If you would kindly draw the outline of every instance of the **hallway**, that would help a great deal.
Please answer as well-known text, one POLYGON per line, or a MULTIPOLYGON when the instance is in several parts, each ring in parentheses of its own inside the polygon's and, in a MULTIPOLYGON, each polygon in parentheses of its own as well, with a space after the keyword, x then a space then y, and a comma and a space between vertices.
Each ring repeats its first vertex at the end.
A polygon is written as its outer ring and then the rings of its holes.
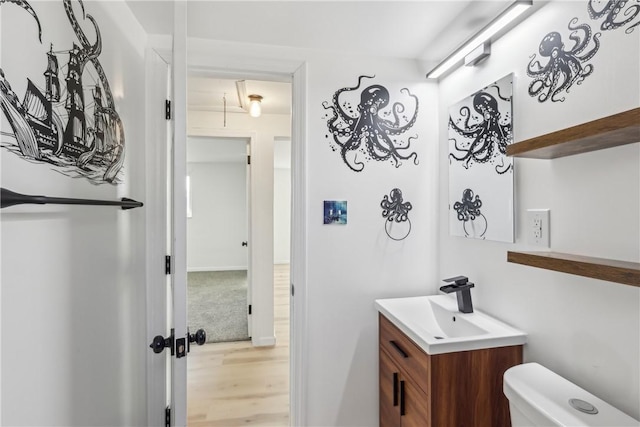
POLYGON ((289 265, 274 265, 274 311, 275 331, 277 343, 275 347, 252 347, 250 341, 207 344, 196 348, 189 354, 188 375, 188 423, 189 427, 242 426, 289 426, 289 265))

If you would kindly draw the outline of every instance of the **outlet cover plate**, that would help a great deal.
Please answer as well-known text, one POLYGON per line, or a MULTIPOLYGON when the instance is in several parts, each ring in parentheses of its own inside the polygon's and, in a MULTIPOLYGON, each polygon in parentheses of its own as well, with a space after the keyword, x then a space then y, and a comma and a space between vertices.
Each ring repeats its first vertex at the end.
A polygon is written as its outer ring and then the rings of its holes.
POLYGON ((529 209, 527 211, 526 232, 528 244, 539 247, 550 248, 550 209, 529 209))

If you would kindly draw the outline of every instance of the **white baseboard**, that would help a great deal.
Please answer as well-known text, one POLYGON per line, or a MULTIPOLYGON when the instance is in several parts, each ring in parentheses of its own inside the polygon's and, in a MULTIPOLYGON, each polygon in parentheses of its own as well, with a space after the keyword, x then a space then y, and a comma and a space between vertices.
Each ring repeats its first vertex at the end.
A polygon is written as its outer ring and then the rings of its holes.
POLYGON ((252 337, 252 342, 253 346, 257 347, 268 346, 275 346, 276 342, 276 340, 275 336, 270 336, 266 337, 252 337))
POLYGON ((274 263, 275 265, 290 264, 290 260, 282 260, 278 261, 274 261, 274 263))
POLYGON ((230 266, 202 267, 187 267, 187 272, 196 272, 217 271, 222 271, 243 270, 247 270, 248 268, 246 265, 244 266, 230 266))

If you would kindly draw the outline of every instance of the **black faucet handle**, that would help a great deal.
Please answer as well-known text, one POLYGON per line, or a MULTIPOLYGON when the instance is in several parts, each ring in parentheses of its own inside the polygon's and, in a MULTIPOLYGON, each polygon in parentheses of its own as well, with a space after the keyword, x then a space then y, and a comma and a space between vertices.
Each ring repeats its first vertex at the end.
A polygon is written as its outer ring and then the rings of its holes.
POLYGON ((455 277, 450 278, 446 279, 443 279, 444 282, 449 283, 453 283, 457 286, 461 286, 467 284, 468 282, 468 277, 464 276, 457 276, 455 277))

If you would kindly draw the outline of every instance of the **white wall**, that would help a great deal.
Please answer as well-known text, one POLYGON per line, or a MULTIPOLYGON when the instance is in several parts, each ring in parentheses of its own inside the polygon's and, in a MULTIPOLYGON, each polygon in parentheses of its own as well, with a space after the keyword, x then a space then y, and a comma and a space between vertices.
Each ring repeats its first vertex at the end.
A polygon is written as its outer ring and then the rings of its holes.
POLYGON ((564 102, 542 103, 526 94, 530 81, 525 72, 531 54, 538 52, 538 45, 547 32, 561 32, 567 50, 574 43, 568 39, 567 23, 575 16, 598 31, 599 24, 589 18, 585 2, 553 2, 543 8, 492 46, 491 57, 477 68, 462 67, 440 82, 439 154, 440 278, 461 274, 468 276, 477 284, 473 291, 474 305, 527 332, 529 336, 524 355, 526 361, 539 362, 636 418, 640 418, 640 288, 506 263, 507 250, 537 250, 527 246, 525 216, 526 209, 551 208, 551 249, 555 251, 638 262, 640 258, 640 178, 639 174, 640 146, 636 144, 552 160, 515 159, 515 200, 516 244, 504 244, 449 236, 446 222, 448 197, 447 110, 450 105, 509 73, 514 71, 514 133, 518 141, 637 107, 640 103, 639 74, 640 30, 625 34, 623 29, 602 33, 600 50, 590 62, 594 65, 594 72, 579 85, 573 85, 564 102))
MULTIPOLYGON (((244 162, 219 162, 187 163, 187 172, 191 182, 192 217, 187 219, 187 271, 243 270, 247 268, 248 249, 240 244, 248 240, 247 227, 246 161, 244 162)), ((239 144, 244 148, 243 142, 235 142, 239 144)))
MULTIPOLYGON (((6 208, 1 213, 2 363, 2 425, 117 426, 146 425, 146 394, 145 357, 149 350, 145 335, 145 243, 144 208, 125 211, 116 208, 36 206, 6 208)), ((82 179, 72 179, 51 170, 49 165, 27 162, 2 150, 2 186, 24 193, 103 199, 118 199, 125 196, 144 201, 145 188, 144 151, 144 49, 146 36, 123 2, 84 2, 85 11, 98 21, 102 37, 103 49, 99 59, 105 69, 125 131, 126 149, 124 184, 95 186, 82 179)), ((36 21, 22 8, 8 3, 2 4, 2 54, 0 65, 16 93, 23 95, 28 76, 41 85, 49 39, 55 41, 54 50, 68 49, 77 40, 65 15, 62 2, 35 2, 30 2, 42 23, 43 45, 38 42, 36 21)), ((87 37, 93 42, 94 33, 89 22, 83 22, 87 37)), ((2 132, 10 130, 2 114, 2 132)))
POLYGON ((429 289, 437 265, 435 211, 437 183, 432 174, 437 166, 435 151, 437 123, 437 101, 435 85, 427 83, 411 61, 343 57, 309 61, 308 172, 308 292, 308 421, 310 425, 376 425, 378 421, 378 366, 377 313, 374 307, 374 299, 423 294, 429 289), (419 120, 409 134, 419 136, 413 145, 419 157, 419 166, 407 160, 399 169, 387 162, 369 161, 362 172, 356 173, 348 169, 336 151, 332 151, 325 138, 326 124, 322 102, 329 101, 336 90, 348 86, 355 86, 358 75, 376 75, 375 82, 388 87, 393 103, 399 96, 401 88, 406 87, 420 98, 419 120), (386 235, 380 205, 382 198, 396 187, 401 189, 406 200, 414 205, 409 217, 412 222, 411 234, 401 242, 392 241, 386 235), (348 200, 348 224, 344 226, 323 226, 323 200, 348 200))

